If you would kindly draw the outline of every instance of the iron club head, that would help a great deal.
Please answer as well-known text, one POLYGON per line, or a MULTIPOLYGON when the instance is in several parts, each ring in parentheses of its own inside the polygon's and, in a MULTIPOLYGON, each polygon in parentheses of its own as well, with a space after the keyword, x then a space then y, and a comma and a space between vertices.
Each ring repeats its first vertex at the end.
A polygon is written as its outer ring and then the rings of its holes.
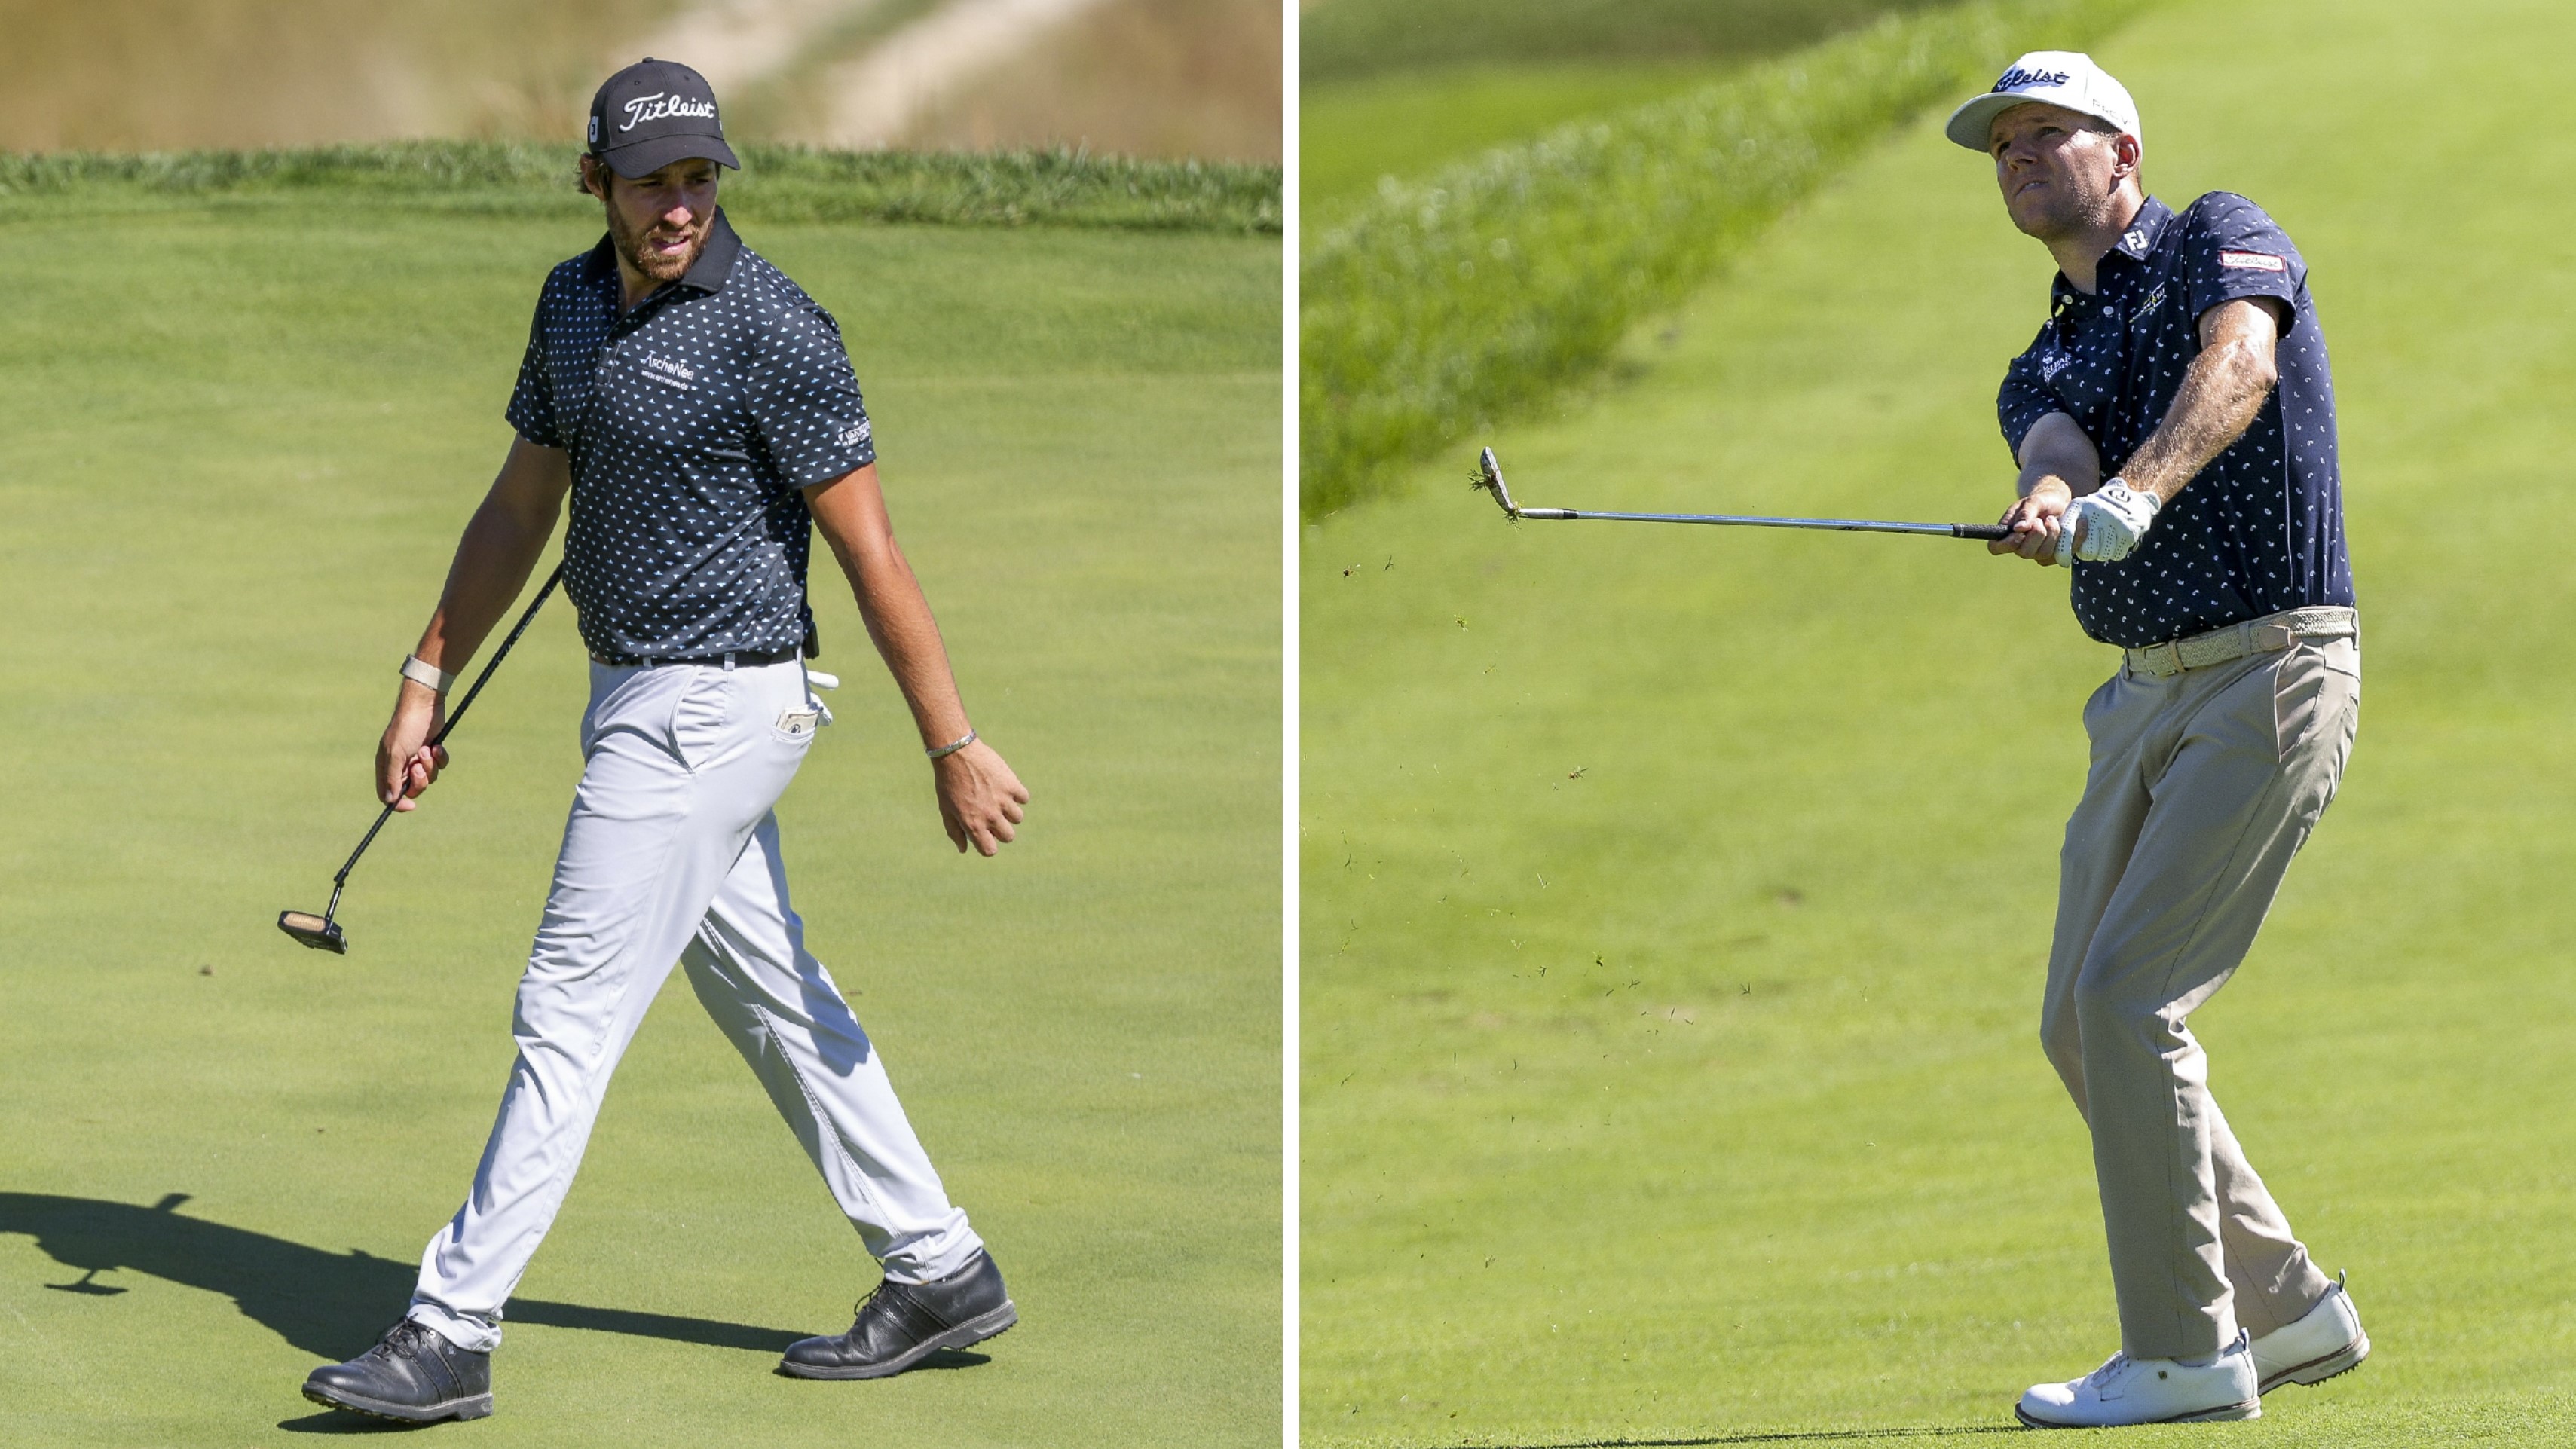
POLYGON ((1489 492, 1508 518, 1517 521, 1520 511, 1510 496, 1492 449, 1488 447, 1481 450, 1479 471, 1472 480, 1472 487, 1489 492))
POLYGON ((280 913, 277 924, 280 930, 307 947, 345 955, 348 948, 342 928, 327 916, 318 916, 288 909, 280 913))

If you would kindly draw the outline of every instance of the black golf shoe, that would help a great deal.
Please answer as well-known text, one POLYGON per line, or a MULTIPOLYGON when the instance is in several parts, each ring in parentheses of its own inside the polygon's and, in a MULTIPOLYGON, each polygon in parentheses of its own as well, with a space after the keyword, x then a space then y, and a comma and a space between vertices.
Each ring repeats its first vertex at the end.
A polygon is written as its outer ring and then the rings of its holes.
POLYGON ((1016 1322, 1016 1308, 1008 1297, 1000 1273, 988 1255, 980 1249, 964 1267, 943 1278, 919 1285, 884 1281, 858 1305, 852 1329, 844 1335, 803 1339, 789 1346, 777 1370, 789 1376, 817 1379, 862 1379, 886 1377, 905 1371, 938 1350, 963 1348, 1002 1333, 1016 1322))
POLYGON ((349 1362, 315 1368, 303 1386, 304 1397, 318 1404, 401 1421, 420 1423, 488 1417, 493 1411, 490 1383, 490 1353, 461 1349, 433 1330, 407 1318, 390 1328, 378 1344, 349 1362))

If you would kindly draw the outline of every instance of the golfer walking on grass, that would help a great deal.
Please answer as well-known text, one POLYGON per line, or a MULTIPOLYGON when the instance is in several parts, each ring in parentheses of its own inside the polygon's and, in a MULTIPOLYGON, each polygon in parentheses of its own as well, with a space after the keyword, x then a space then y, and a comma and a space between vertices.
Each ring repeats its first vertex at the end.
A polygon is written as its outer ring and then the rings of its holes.
POLYGON ((519 1053, 466 1203, 427 1246, 409 1312, 364 1356, 313 1371, 304 1393, 317 1402, 415 1422, 491 1413, 489 1362, 508 1300, 568 1191, 613 1068, 675 961, 799 1138, 885 1276, 847 1334, 796 1342, 780 1370, 817 1379, 879 1377, 1000 1332, 1016 1320, 998 1271, 917 1141, 873 1046, 821 964, 805 951, 772 810, 828 716, 809 690, 810 614, 803 599, 810 531, 819 528, 855 591, 862 614, 921 731, 949 838, 989 856, 1013 838, 1029 793, 969 725, 928 606, 892 536, 874 472, 870 424, 833 320, 786 277, 740 242, 716 206, 719 165, 734 166, 707 82, 686 67, 649 59, 610 78, 594 99, 582 182, 604 205, 609 235, 547 278, 507 417, 519 436, 464 536, 379 748, 379 795, 407 810, 447 761, 431 748, 445 690, 527 581, 569 493, 564 575, 592 661, 581 739, 586 762, 513 1018, 519 1053))
POLYGON ((2072 569, 2072 607, 2087 634, 2125 650, 2121 667, 2084 708, 2092 763, 2067 831, 2042 1025, 2045 1048, 2090 1128, 2118 1307, 2121 1350, 2087 1376, 2030 1388, 2016 1408, 2023 1422, 2049 1428, 2257 1417, 2262 1394, 2286 1382, 2314 1383, 2360 1364, 2370 1347, 2349 1298, 2317 1268, 2241 1150, 2209 1089, 2207 1061, 2187 1022, 2243 960, 2290 862, 2333 796, 2355 735, 2359 695, 2358 622, 2343 529, 2332 384, 2302 258, 2276 223, 2244 197, 2211 192, 2177 214, 2142 191, 2140 123, 2127 91, 2081 53, 2030 53, 1949 119, 1950 139, 1990 154, 2011 220, 2058 261, 2050 319, 2010 368, 1998 399, 2001 423, 2021 470, 1999 552, 2072 569))

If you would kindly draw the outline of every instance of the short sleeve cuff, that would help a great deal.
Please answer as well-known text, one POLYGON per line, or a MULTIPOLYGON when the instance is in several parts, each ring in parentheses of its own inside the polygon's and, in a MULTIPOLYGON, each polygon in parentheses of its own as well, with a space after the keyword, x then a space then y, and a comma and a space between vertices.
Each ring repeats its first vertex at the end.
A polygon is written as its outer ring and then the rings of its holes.
POLYGON ((871 442, 863 440, 855 446, 802 455, 793 460, 781 460, 781 469, 794 487, 801 489, 832 481, 873 463, 876 456, 871 442))
POLYGON ((519 437, 534 445, 561 450, 562 446, 550 424, 514 406, 505 412, 505 419, 519 437))
POLYGON ((1998 420, 2004 438, 2013 457, 2017 460, 2024 441, 2040 420, 2052 413, 2065 411, 2065 405, 2056 397, 2021 384, 2016 380, 2008 380, 1998 399, 1998 420))

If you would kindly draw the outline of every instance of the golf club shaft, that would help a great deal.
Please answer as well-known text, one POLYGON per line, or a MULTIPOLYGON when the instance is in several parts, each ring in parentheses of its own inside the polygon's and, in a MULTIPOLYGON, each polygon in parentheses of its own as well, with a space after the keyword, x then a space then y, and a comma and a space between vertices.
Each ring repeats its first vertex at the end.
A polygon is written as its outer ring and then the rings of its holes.
POLYGON ((1553 521, 1612 521, 1762 527, 1853 532, 1873 532, 1954 537, 1991 540, 2008 537, 2011 530, 2001 525, 1987 525, 1698 514, 1664 514, 1586 511, 1519 507, 1513 517, 1553 521))
POLYGON ((1873 532, 1966 538, 1991 541, 2011 537, 2011 530, 2002 525, 1931 523, 1704 514, 1635 513, 1523 507, 1512 498, 1492 448, 1482 448, 1474 486, 1490 494, 1508 518, 1550 521, 1611 521, 1781 528, 1849 532, 1873 532))
MULTIPOLYGON (((428 743, 430 750, 438 748, 459 723, 495 670, 528 628, 541 607, 561 581, 563 566, 559 563, 515 625, 487 662, 460 702, 428 743)), ((340 892, 349 873, 393 814, 402 795, 399 791, 393 801, 389 801, 334 878, 335 889, 331 904, 325 914, 326 921, 335 911, 340 892)))

